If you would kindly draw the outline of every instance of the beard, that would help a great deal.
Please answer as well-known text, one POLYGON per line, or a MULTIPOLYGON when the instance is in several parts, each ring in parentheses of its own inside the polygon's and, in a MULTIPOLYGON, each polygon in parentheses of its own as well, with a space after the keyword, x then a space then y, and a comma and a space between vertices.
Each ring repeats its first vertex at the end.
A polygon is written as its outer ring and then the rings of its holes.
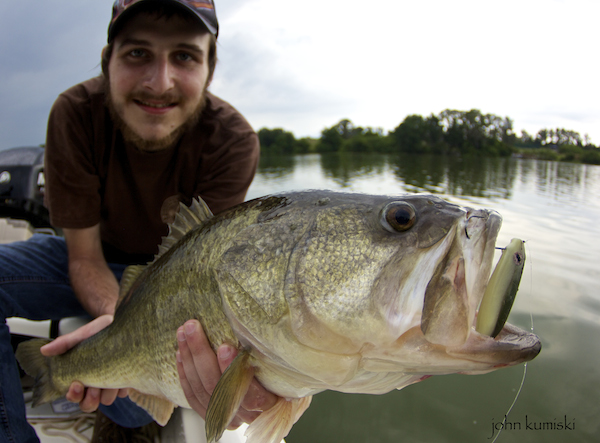
MULTIPOLYGON (((105 77, 105 103, 109 111, 112 120, 116 126, 121 132, 126 142, 133 144, 138 150, 148 152, 154 152, 170 148, 175 145, 184 134, 196 126, 206 105, 206 94, 207 86, 204 87, 199 103, 188 119, 166 136, 158 139, 148 140, 138 135, 122 118, 118 108, 112 100, 112 96, 110 88, 109 80, 105 77)), ((163 101, 167 103, 181 102, 181 97, 174 96, 173 94, 165 94, 158 96, 144 92, 135 94, 136 100, 147 101, 156 100, 163 101)), ((126 99, 130 101, 135 97, 130 96, 126 99)))

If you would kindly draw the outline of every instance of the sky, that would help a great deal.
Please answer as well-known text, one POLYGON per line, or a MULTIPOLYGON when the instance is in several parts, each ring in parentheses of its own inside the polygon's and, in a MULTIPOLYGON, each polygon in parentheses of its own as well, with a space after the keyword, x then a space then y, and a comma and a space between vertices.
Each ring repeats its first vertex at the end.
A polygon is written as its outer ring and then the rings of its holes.
MULTIPOLYGON (((390 132, 412 113, 427 116, 446 109, 471 110, 512 118, 516 133, 524 130, 534 135, 542 128, 563 128, 589 135, 592 143, 600 145, 600 100, 597 20, 600 15, 600 0, 324 0, 297 3, 289 0, 215 0, 220 26, 218 45, 219 61, 210 90, 239 109, 254 128, 283 128, 298 137, 319 137, 322 130, 348 118, 357 126, 379 128, 390 132)), ((101 73, 99 63, 113 0, 1 0, 0 11, 0 149, 44 144, 48 113, 57 95, 71 86, 101 73)))

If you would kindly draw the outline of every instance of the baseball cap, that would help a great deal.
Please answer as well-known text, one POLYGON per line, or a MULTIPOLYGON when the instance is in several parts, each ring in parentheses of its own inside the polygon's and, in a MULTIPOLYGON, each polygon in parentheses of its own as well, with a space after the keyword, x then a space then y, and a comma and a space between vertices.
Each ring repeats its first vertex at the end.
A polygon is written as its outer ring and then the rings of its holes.
POLYGON ((140 6, 152 2, 156 4, 173 5, 191 13, 194 16, 216 37, 218 36, 218 23, 214 4, 213 0, 194 1, 192 0, 116 0, 113 5, 111 21, 108 30, 108 40, 109 44, 113 40, 117 30, 122 23, 124 23, 126 18, 131 17, 140 6))

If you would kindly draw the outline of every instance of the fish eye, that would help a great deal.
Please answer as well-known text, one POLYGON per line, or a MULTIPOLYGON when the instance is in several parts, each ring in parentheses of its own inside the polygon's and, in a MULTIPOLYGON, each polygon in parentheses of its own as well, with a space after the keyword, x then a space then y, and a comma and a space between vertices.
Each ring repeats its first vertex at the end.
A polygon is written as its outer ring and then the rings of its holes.
POLYGON ((391 202, 385 206, 381 212, 380 217, 381 223, 385 229, 393 233, 407 231, 416 223, 416 211, 411 204, 404 202, 391 202))

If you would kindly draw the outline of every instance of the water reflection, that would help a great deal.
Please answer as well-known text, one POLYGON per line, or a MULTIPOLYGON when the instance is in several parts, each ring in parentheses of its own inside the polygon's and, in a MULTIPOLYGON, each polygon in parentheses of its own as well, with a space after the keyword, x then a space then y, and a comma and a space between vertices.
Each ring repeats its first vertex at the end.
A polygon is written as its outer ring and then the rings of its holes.
POLYGON ((386 156, 376 154, 348 153, 332 153, 321 155, 321 167, 326 176, 332 178, 341 188, 349 187, 352 181, 357 178, 382 174, 387 162, 386 156))
POLYGON ((500 158, 449 157, 405 155, 393 158, 398 177, 414 190, 465 196, 510 198, 516 177, 513 164, 510 159, 500 158))
POLYGON ((260 159, 257 173, 267 179, 275 179, 284 177, 292 173, 296 165, 296 156, 273 155, 267 156, 262 155, 260 159))
POLYGON ((583 165, 553 162, 536 162, 535 166, 536 186, 539 193, 548 195, 558 200, 570 200, 574 195, 580 197, 579 192, 586 181, 586 176, 587 166, 583 165))
POLYGON ((598 185, 600 168, 595 166, 522 159, 504 158, 449 157, 430 155, 413 155, 407 154, 390 156, 377 154, 335 153, 323 155, 287 156, 261 156, 257 177, 260 183, 276 180, 278 186, 270 192, 304 188, 324 188, 369 191, 355 188, 357 180, 380 180, 389 171, 399 192, 425 192, 457 196, 481 197, 495 199, 511 199, 517 187, 534 186, 535 192, 559 200, 567 200, 572 203, 574 195, 578 202, 586 191, 598 185))

